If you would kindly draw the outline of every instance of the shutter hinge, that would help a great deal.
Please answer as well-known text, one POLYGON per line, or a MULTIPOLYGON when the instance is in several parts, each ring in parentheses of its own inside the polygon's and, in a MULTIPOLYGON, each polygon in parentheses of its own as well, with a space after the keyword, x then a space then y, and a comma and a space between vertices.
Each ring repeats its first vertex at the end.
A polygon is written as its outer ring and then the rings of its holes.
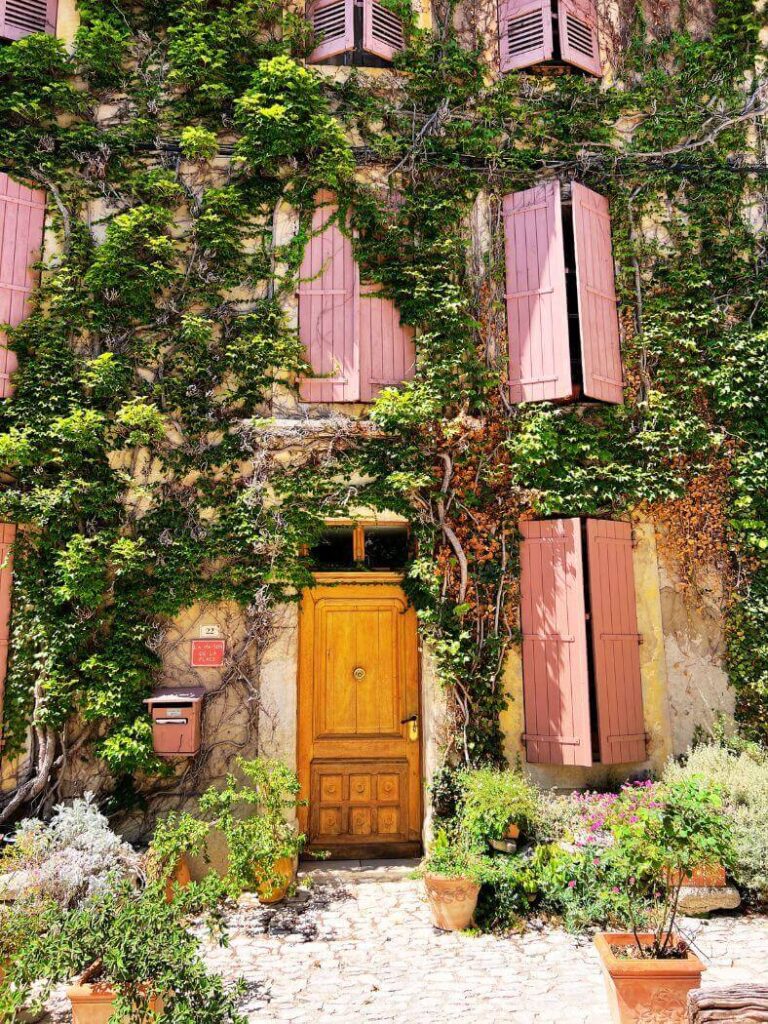
POLYGON ((639 547, 639 537, 637 532, 634 526, 631 531, 631 545, 633 549, 639 547))

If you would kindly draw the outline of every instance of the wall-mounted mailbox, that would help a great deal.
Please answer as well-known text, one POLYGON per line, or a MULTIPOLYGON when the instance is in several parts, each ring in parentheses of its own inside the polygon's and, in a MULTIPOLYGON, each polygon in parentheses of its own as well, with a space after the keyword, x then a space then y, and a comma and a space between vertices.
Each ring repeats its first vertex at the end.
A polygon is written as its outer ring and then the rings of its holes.
POLYGON ((191 686, 189 687, 162 687, 155 690, 152 696, 144 701, 148 706, 153 722, 153 738, 154 750, 158 755, 167 757, 178 756, 194 756, 199 750, 201 743, 201 728, 202 704, 205 694, 205 687, 191 686))

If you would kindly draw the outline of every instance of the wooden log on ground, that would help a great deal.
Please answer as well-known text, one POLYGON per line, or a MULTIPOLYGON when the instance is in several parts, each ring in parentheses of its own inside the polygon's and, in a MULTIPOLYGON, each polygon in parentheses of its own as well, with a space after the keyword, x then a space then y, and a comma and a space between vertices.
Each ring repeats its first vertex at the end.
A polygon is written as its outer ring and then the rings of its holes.
POLYGON ((688 996, 688 1019, 691 1024, 716 1024, 716 1022, 731 1022, 735 1024, 753 1022, 768 1022, 768 986, 762 985, 743 984, 727 988, 703 988, 692 990, 688 996))

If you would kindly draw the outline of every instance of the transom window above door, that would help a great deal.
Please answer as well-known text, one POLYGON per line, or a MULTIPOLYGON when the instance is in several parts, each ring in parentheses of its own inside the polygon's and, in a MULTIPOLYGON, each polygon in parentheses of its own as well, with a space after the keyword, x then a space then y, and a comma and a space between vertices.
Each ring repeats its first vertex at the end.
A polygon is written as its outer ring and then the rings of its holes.
POLYGON ((389 66, 395 56, 405 45, 403 23, 399 16, 380 0, 314 0, 307 5, 307 13, 315 32, 317 45, 310 56, 310 63, 375 67, 389 66))
POLYGON ((317 544, 308 550, 308 555, 314 571, 321 572, 358 571, 362 570, 377 571, 397 571, 404 568, 410 556, 410 539, 408 527, 405 523, 371 522, 341 522, 328 525, 317 544))

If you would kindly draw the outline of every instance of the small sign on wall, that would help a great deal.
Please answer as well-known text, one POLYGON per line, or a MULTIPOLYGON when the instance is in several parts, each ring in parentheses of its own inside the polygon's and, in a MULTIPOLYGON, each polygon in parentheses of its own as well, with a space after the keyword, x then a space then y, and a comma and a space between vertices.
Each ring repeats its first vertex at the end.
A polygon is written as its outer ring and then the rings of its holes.
POLYGON ((205 623, 200 626, 199 635, 200 639, 219 639, 222 635, 221 628, 215 623, 205 623))
POLYGON ((198 639, 191 642, 191 667, 207 668, 212 667, 219 667, 223 665, 225 652, 225 641, 220 639, 198 639))

